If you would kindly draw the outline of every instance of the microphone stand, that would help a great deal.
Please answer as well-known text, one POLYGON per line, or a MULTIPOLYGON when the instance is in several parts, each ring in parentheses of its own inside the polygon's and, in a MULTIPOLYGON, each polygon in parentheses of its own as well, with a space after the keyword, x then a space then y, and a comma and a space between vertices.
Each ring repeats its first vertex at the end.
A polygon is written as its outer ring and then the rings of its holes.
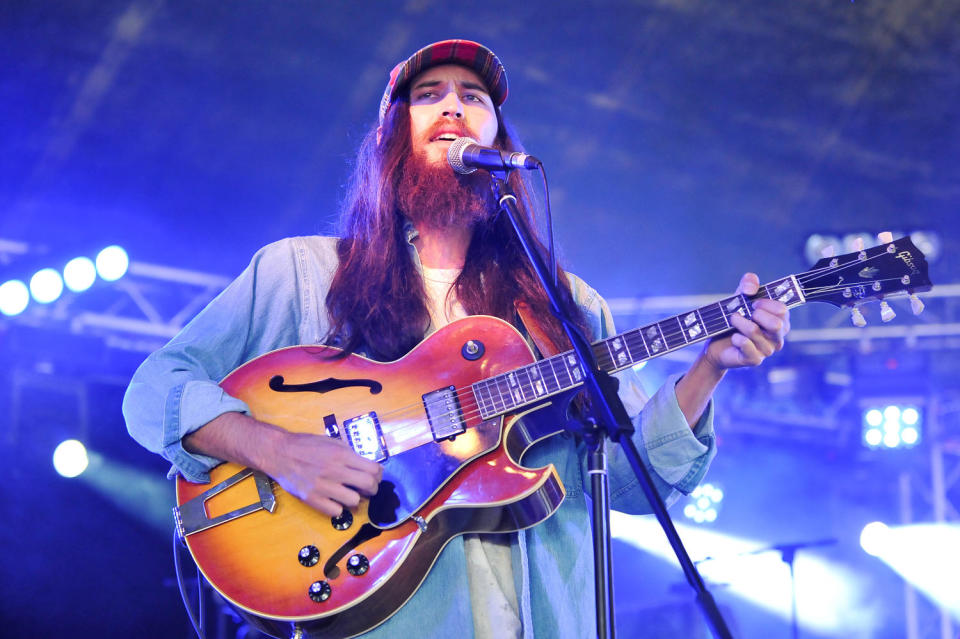
POLYGON ((588 466, 593 492, 592 528, 594 544, 597 634, 602 639, 615 637, 609 513, 609 488, 605 448, 605 437, 620 444, 678 560, 716 639, 733 639, 731 634, 713 598, 686 551, 646 468, 643 464, 632 438, 633 426, 617 394, 618 380, 599 369, 588 341, 573 321, 563 313, 558 292, 528 230, 521 223, 515 197, 510 191, 505 170, 491 170, 492 188, 501 212, 508 217, 549 299, 552 312, 562 324, 584 375, 583 385, 588 397, 583 429, 579 432, 590 449, 588 466))
MULTIPOLYGON (((741 556, 755 555, 773 551, 780 552, 781 560, 788 565, 789 569, 791 585, 791 633, 792 639, 799 639, 799 632, 797 608, 796 585, 794 565, 797 551, 810 548, 831 545, 837 543, 837 538, 829 538, 815 541, 775 544, 748 552, 740 553, 741 556)), ((712 557, 708 557, 701 561, 712 559, 712 557)))

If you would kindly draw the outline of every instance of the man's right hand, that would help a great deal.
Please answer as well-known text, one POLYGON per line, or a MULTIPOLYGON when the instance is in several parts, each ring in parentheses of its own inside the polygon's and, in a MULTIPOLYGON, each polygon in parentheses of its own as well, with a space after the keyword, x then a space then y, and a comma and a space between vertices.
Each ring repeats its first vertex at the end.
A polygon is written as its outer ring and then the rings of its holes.
POLYGON ((255 419, 241 413, 231 412, 219 416, 185 438, 182 443, 187 450, 230 461, 262 471, 279 483, 286 491, 301 499, 311 506, 332 517, 340 515, 344 507, 355 507, 362 496, 371 496, 375 494, 382 475, 382 466, 358 455, 344 442, 322 435, 289 432, 281 428, 255 419))

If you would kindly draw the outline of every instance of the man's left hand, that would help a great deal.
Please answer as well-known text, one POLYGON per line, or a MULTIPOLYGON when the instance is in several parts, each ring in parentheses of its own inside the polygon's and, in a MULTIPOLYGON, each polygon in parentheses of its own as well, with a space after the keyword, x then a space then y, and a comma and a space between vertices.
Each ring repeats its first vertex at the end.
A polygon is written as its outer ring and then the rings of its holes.
MULTIPOLYGON (((752 318, 748 319, 737 314, 732 314, 729 319, 736 332, 726 336, 711 340, 704 353, 706 360, 720 371, 725 369, 759 365, 765 358, 782 349, 785 336, 790 330, 789 309, 782 303, 776 300, 761 298, 752 302, 752 318)), ((741 279, 737 292, 750 296, 755 295, 759 289, 759 277, 753 273, 746 273, 741 279)))

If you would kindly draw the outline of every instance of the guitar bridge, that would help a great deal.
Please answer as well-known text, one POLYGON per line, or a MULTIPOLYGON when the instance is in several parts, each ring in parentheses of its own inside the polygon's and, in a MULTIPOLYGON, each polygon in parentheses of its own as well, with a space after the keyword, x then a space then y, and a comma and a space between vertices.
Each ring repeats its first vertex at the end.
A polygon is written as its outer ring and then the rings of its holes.
POLYGON ((454 385, 433 391, 422 396, 424 405, 435 441, 439 441, 463 433, 466 427, 454 385))
POLYGON ((350 419, 344 422, 343 429, 349 444, 357 454, 375 462, 381 462, 387 459, 388 454, 378 417, 374 411, 350 419))

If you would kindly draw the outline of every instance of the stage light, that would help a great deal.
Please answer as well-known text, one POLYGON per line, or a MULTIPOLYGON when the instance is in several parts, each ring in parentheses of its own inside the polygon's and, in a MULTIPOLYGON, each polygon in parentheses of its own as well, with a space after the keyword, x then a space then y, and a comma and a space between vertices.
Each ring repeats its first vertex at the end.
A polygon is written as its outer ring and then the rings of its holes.
POLYGON ((929 231, 915 231, 910 235, 914 244, 925 256, 928 262, 932 262, 937 260, 941 252, 941 242, 939 234, 929 231))
POLYGON ((23 312, 26 308, 29 302, 30 295, 27 286, 22 281, 16 280, 9 280, 0 286, 0 312, 8 316, 14 316, 23 312))
POLYGON ((29 286, 31 295, 36 302, 43 304, 52 302, 59 298, 63 290, 63 281, 59 273, 55 270, 51 268, 44 268, 37 272, 31 277, 29 286))
POLYGON ((889 527, 880 522, 872 522, 863 528, 860 539, 863 549, 883 562, 937 605, 945 608, 960 620, 960 590, 956 586, 956 576, 960 571, 960 553, 955 552, 960 545, 960 525, 953 523, 928 523, 889 527))
MULTIPOLYGON (((710 527, 677 521, 676 528, 689 553, 695 560, 704 579, 715 584, 724 584, 724 597, 735 596, 771 612, 787 622, 791 616, 791 582, 789 570, 780 553, 773 548, 768 552, 757 553, 757 548, 770 547, 770 540, 749 539, 733 536, 710 527)), ((838 562, 827 559, 815 549, 798 552, 795 559, 796 595, 801 612, 798 619, 801 628, 821 636, 842 637, 874 636, 878 614, 877 605, 869 598, 872 588, 861 576, 838 562)), ((630 516, 614 511, 611 515, 611 532, 615 538, 676 566, 676 558, 656 520, 646 516, 630 516)))
POLYGON ((921 413, 917 407, 906 405, 891 404, 881 407, 871 407, 863 412, 863 422, 862 435, 864 445, 872 449, 883 447, 889 449, 912 447, 920 441, 922 432, 922 424, 921 413))
POLYGON ((876 521, 866 524, 860 533, 860 545, 864 551, 873 556, 880 556, 885 550, 890 538, 890 534, 888 526, 882 522, 876 521))
POLYGON ((685 517, 692 520, 697 523, 713 523, 717 519, 720 503, 723 498, 723 491, 719 488, 709 483, 696 487, 689 497, 691 501, 685 505, 683 512, 685 517))
POLYGON ((129 266, 129 259, 125 250, 119 246, 114 245, 105 248, 96 256, 96 268, 101 278, 107 281, 115 281, 121 278, 126 273, 129 266))
POLYGON ((846 253, 856 252, 860 250, 861 242, 863 248, 869 248, 877 244, 877 240, 876 236, 869 233, 854 233, 848 234, 843 237, 843 252, 846 253))
POLYGON ((836 255, 843 253, 841 240, 837 237, 832 235, 813 234, 807 240, 805 246, 805 254, 806 258, 811 265, 815 263, 825 256, 836 255))
POLYGON ((59 444, 56 448, 53 455, 53 464, 57 472, 62 476, 69 478, 77 477, 86 470, 89 462, 87 452, 85 446, 79 441, 75 439, 70 439, 59 444))
POLYGON ((69 261, 64 267, 63 276, 64 282, 67 288, 74 292, 82 292, 88 289, 92 286, 96 279, 97 271, 93 261, 85 257, 78 257, 69 261))

